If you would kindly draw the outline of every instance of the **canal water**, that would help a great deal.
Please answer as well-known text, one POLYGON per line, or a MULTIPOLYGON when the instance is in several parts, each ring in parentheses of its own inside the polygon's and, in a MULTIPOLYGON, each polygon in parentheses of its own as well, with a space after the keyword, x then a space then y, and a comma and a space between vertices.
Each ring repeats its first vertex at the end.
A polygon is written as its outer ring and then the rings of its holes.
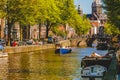
POLYGON ((23 53, 9 54, 9 56, 5 58, 0 58, 0 80, 82 80, 80 76, 81 74, 80 75, 81 68, 80 63, 81 65, 81 60, 83 57, 88 55, 89 56, 92 52, 96 52, 102 55, 104 55, 108 52, 107 51, 103 51, 97 50, 94 48, 73 48, 72 53, 64 55, 59 55, 54 53, 54 50, 39 51, 35 52, 23 53))

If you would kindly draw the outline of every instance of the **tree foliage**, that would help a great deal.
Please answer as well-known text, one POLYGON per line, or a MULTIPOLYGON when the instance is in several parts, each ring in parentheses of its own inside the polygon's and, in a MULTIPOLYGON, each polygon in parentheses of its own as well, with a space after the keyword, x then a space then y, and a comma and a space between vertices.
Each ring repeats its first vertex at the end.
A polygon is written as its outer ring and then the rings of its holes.
POLYGON ((55 35, 64 37, 65 35, 66 37, 66 32, 62 30, 61 29, 60 31, 58 27, 60 26, 54 26, 53 28, 52 26, 52 30, 55 35))
POLYGON ((8 35, 9 37, 11 33, 11 29, 14 23, 18 22, 19 23, 26 26, 28 25, 32 25, 41 23, 45 25, 46 27, 46 37, 47 37, 51 28, 52 27, 63 24, 63 25, 68 24, 69 24, 69 26, 74 28, 78 34, 83 34, 87 33, 90 27, 90 23, 89 22, 85 17, 81 17, 78 13, 76 7, 75 9, 74 0, 1 0, 0 3, 0 17, 6 17, 6 18, 8 21, 8 35))
POLYGON ((0 0, 0 18, 4 18, 6 14, 6 6, 7 0, 0 0))
POLYGON ((120 0, 103 0, 104 4, 104 7, 106 11, 108 18, 111 24, 115 25, 116 28, 117 26, 120 30, 120 21, 119 23, 120 19, 120 0))
POLYGON ((75 29, 79 35, 82 35, 83 33, 83 35, 88 33, 91 27, 92 27, 90 23, 89 19, 87 19, 85 15, 80 18, 77 19, 79 19, 77 23, 76 22, 76 27, 75 28, 77 29, 75 29))
POLYGON ((119 27, 116 27, 112 24, 109 22, 108 21, 105 25, 104 30, 106 34, 117 35, 115 34, 120 34, 120 32, 118 28, 119 27))
POLYGON ((10 18, 8 19, 14 22, 20 22, 22 24, 26 25, 31 24, 35 24, 36 20, 35 20, 38 15, 38 5, 36 4, 39 4, 38 0, 10 0, 8 1, 7 10, 7 15, 8 13, 7 17, 10 18), (37 5, 32 5, 35 4, 37 5))

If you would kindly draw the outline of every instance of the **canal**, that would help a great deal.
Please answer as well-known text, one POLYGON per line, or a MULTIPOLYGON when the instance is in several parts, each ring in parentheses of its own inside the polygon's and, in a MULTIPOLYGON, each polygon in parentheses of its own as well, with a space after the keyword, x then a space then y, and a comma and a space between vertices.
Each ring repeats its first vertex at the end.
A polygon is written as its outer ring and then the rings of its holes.
POLYGON ((82 58, 87 55, 89 56, 92 52, 96 52, 102 55, 103 55, 107 53, 107 51, 96 50, 95 48, 73 48, 73 49, 72 53, 64 55, 59 55, 54 53, 54 50, 50 50, 34 52, 24 53, 9 54, 9 56, 5 58, 0 58, 0 80, 81 80, 80 73, 81 67, 80 69, 81 59, 82 58))

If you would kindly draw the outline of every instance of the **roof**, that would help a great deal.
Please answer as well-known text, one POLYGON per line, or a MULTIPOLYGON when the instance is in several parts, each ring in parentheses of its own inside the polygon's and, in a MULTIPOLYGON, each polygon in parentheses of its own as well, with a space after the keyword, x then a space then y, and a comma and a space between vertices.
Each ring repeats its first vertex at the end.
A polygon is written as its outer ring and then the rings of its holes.
POLYGON ((86 17, 88 18, 92 17, 92 14, 87 14, 86 17))
POLYGON ((95 27, 99 26, 99 22, 96 20, 92 21, 91 22, 92 26, 97 26, 95 27))
POLYGON ((85 16, 91 20, 97 20, 97 19, 94 15, 90 14, 88 14, 85 16))

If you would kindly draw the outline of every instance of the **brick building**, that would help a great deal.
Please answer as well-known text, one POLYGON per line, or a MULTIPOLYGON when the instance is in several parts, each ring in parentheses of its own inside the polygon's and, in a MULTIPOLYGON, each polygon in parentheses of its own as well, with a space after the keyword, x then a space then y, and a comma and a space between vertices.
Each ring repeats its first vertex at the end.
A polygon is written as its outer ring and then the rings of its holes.
POLYGON ((103 12, 101 0, 95 0, 93 1, 91 6, 92 10, 91 14, 87 14, 87 18, 89 18, 91 23, 92 27, 90 31, 90 33, 91 35, 98 34, 102 35, 104 32, 103 31, 105 22, 107 21, 107 15, 104 13, 103 12))

